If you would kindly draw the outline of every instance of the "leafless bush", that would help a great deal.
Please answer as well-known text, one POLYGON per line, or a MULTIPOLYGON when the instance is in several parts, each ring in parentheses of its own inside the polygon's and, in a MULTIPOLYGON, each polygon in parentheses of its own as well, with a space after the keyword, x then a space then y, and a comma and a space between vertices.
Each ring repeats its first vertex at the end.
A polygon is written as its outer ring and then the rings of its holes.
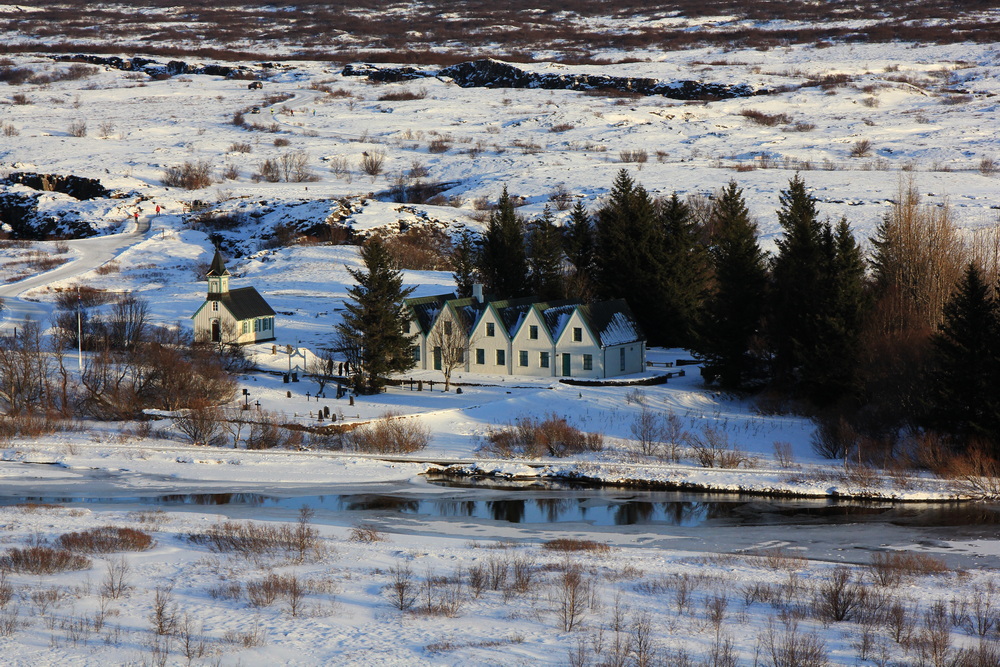
POLYGON ((245 589, 250 603, 253 607, 268 607, 280 598, 285 599, 289 605, 293 615, 296 616, 301 608, 302 599, 306 593, 306 585, 295 574, 281 575, 272 572, 260 580, 247 582, 245 589))
POLYGON ((19 136, 20 133, 16 127, 12 123, 4 122, 0 122, 0 132, 2 132, 4 137, 12 137, 19 136))
POLYGON ((128 579, 131 569, 129 562, 124 556, 111 560, 107 564, 105 577, 101 584, 101 596, 111 599, 119 599, 129 588, 128 579))
POLYGON ((379 419, 363 424, 346 434, 345 448, 368 453, 409 453, 425 448, 430 441, 430 430, 419 418, 403 417, 397 413, 386 412, 379 419))
POLYGON ((449 235, 435 226, 413 226, 404 233, 380 235, 383 240, 383 244, 392 256, 396 268, 408 270, 428 270, 443 271, 452 269, 452 256, 454 248, 449 235))
POLYGON ((451 144, 445 138, 439 137, 434 137, 428 144, 428 152, 434 154, 446 153, 451 148, 451 144))
POLYGON ((425 99, 428 93, 426 89, 422 88, 415 91, 411 90, 400 90, 387 92, 378 97, 378 101, 408 101, 425 99))
POLYGON ((244 648, 253 648, 265 646, 267 642, 266 634, 263 628, 257 620, 251 628, 245 632, 231 631, 227 631, 223 636, 223 641, 236 646, 240 646, 244 648))
POLYGON ((642 405, 639 413, 629 428, 633 436, 639 443, 641 454, 648 456, 658 456, 676 463, 679 459, 679 449, 682 444, 687 441, 688 437, 682 426, 680 418, 671 410, 664 413, 658 413, 646 405, 642 405))
POLYGON ((481 449, 488 454, 508 458, 519 456, 535 457, 546 456, 562 457, 589 451, 599 451, 603 449, 603 435, 595 433, 589 434, 569 425, 565 419, 553 414, 543 420, 529 417, 524 417, 516 420, 514 425, 498 429, 491 429, 486 436, 487 444, 481 449))
POLYGON ((817 635, 800 633, 796 621, 790 621, 785 624, 784 630, 779 632, 772 622, 768 622, 768 628, 761 641, 764 663, 769 667, 827 667, 829 663, 825 645, 822 639, 817 635))
POLYGON ((983 156, 979 162, 978 169, 980 173, 986 176, 993 176, 1000 171, 1000 165, 993 156, 983 156))
POLYGON ((557 583, 556 596, 556 611, 562 631, 567 632, 574 630, 582 621, 589 603, 591 584, 580 566, 574 563, 566 566, 561 574, 557 583))
POLYGON ((853 142, 850 154, 851 157, 867 157, 870 155, 872 148, 872 142, 868 139, 860 139, 853 142))
POLYGON ((11 547, 0 559, 0 569, 18 573, 39 574, 51 574, 73 570, 83 570, 91 568, 91 562, 89 558, 63 549, 58 549, 46 546, 38 545, 24 548, 11 547))
POLYGON ((876 108, 880 106, 880 101, 878 97, 873 96, 870 96, 862 98, 861 102, 865 107, 872 108, 876 108))
POLYGON ((372 177, 373 181, 383 173, 385 165, 386 155, 385 151, 381 149, 374 149, 363 153, 358 165, 362 172, 372 177))
POLYGON ((418 591, 413 579, 413 573, 410 567, 402 563, 398 563, 390 569, 391 581, 387 588, 391 604, 397 609, 404 611, 411 609, 417 600, 418 591))
POLYGON ((15 105, 29 105, 34 103, 26 94, 22 93, 16 93, 12 95, 12 103, 15 105))
POLYGON ((290 140, 284 137, 278 137, 273 140, 273 145, 277 147, 285 147, 290 145, 290 140))
POLYGON ((938 601, 925 611, 922 624, 913 637, 913 642, 923 663, 935 667, 949 667, 951 663, 952 651, 951 624, 946 606, 943 601, 938 601))
POLYGON ((203 406, 186 410, 174 420, 174 425, 186 438, 192 445, 219 447, 225 443, 223 424, 224 415, 221 409, 215 406, 203 406))
POLYGON ((905 577, 946 573, 950 571, 943 560, 923 554, 904 552, 875 552, 871 556, 868 568, 868 572, 874 582, 878 585, 886 587, 897 587, 905 577))
POLYGON ((210 550, 220 553, 237 553, 251 560, 258 560, 264 556, 282 553, 301 561, 309 554, 317 556, 323 553, 322 545, 317 531, 300 518, 299 523, 294 527, 286 525, 275 526, 250 522, 219 522, 202 533, 189 534, 188 538, 191 542, 208 546, 210 550))
POLYGON ((152 608, 149 618, 152 630, 156 635, 163 636, 173 635, 177 628, 179 618, 177 605, 173 597, 172 588, 159 586, 155 590, 152 608))
POLYGON ((378 527, 371 524, 359 524, 352 527, 348 540, 354 542, 370 543, 383 541, 387 538, 384 533, 378 527))
POLYGON ((728 434, 724 431, 707 425, 700 435, 692 435, 689 440, 694 451, 696 458, 701 466, 712 468, 737 468, 741 466, 748 467, 754 463, 754 459, 741 450, 735 443, 730 444, 728 434))
POLYGON ((252 146, 250 142, 234 142, 229 146, 228 152, 243 153, 250 153, 252 150, 252 146))
POLYGON ((560 133, 568 131, 575 129, 575 125, 567 123, 560 123, 554 125, 549 128, 549 131, 555 133, 560 133))
POLYGON ((817 588, 814 602, 818 615, 826 621, 840 622, 848 619, 857 609, 862 600, 862 586, 856 582, 850 569, 839 565, 830 574, 817 588))
POLYGON ((546 550, 562 552, 568 552, 585 551, 595 553, 610 553, 610 548, 608 544, 591 540, 571 538, 557 538, 542 543, 542 548, 546 550))
POLYGON ((648 154, 646 150, 642 149, 636 149, 630 150, 626 149, 619 152, 619 161, 622 163, 634 163, 643 164, 648 161, 648 154))
POLYGON ((79 138, 85 137, 87 134, 87 126, 86 121, 79 119, 72 121, 68 127, 68 132, 71 136, 79 138))
POLYGON ((115 129, 115 126, 113 122, 109 120, 102 120, 98 127, 99 136, 105 139, 109 138, 113 133, 115 129))
POLYGON ((775 441, 773 444, 775 459, 779 466, 783 468, 788 468, 794 465, 794 460, 791 443, 784 441, 775 441))
POLYGON ((772 126, 789 124, 793 120, 786 114, 768 114, 756 109, 745 109, 740 112, 740 115, 754 123, 763 126, 772 126))
POLYGON ((856 447, 859 437, 856 431, 848 421, 838 414, 833 416, 817 418, 817 427, 811 438, 811 445, 814 452, 825 458, 832 459, 844 458, 848 453, 856 447))
POLYGON ((202 160, 197 162, 186 162, 179 166, 168 167, 164 172, 162 183, 168 187, 178 187, 190 190, 201 189, 209 186, 212 182, 211 174, 212 166, 209 161, 202 160))
POLYGON ((58 547, 71 551, 87 553, 105 553, 121 551, 144 551, 152 547, 153 541, 149 534, 139 530, 131 528, 105 526, 80 532, 67 533, 59 536, 56 541, 58 547))
POLYGON ((979 444, 974 444, 965 453, 949 457, 943 465, 935 471, 940 475, 951 479, 953 484, 962 494, 975 498, 1000 498, 1000 462, 990 454, 985 445, 979 444))

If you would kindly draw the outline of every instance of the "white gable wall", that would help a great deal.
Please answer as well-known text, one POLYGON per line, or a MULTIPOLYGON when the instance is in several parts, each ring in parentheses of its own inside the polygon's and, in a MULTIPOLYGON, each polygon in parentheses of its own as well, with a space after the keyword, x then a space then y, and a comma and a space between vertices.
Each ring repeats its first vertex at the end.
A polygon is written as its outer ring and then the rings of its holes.
POLYGON ((539 377, 550 377, 558 374, 556 369, 555 358, 555 347, 543 319, 536 309, 532 308, 527 313, 519 329, 515 334, 511 344, 511 363, 514 375, 519 375, 539 377), (542 353, 548 356, 548 367, 542 366, 542 353), (532 327, 536 327, 537 338, 531 339, 532 327))
POLYGON ((564 355, 569 354, 569 377, 594 378, 605 378, 604 359, 602 351, 583 320, 578 311, 574 310, 556 342, 555 350, 556 358, 555 376, 567 377, 564 355), (578 329, 581 340, 574 340, 574 334, 578 329), (589 368, 587 368, 587 355, 589 355, 589 368))
POLYGON ((511 345, 503 325, 493 308, 487 306, 470 336, 469 372, 487 374, 511 374, 511 345), (497 364, 497 350, 503 350, 503 364, 497 364), (477 350, 483 350, 482 356, 484 363, 478 364, 477 350), (492 323, 493 336, 487 335, 492 323))

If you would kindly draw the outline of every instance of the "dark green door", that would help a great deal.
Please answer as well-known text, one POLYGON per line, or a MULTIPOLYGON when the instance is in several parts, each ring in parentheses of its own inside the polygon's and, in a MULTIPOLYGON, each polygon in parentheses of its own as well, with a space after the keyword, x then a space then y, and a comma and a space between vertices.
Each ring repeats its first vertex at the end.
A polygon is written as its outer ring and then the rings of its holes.
POLYGON ((571 355, 568 353, 562 353, 562 376, 571 376, 571 355))
POLYGON ((433 351, 433 362, 435 370, 442 370, 442 352, 441 347, 435 347, 433 351))

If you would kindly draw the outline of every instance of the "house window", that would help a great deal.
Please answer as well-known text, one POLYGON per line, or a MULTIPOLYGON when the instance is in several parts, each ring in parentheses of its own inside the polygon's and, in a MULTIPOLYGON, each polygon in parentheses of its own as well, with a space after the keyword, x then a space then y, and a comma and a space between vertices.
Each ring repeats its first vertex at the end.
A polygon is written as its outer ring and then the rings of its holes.
POLYGON ((485 365, 485 350, 481 348, 476 348, 476 365, 485 365))
POLYGON ((254 325, 254 329, 255 333, 260 331, 260 327, 261 321, 257 318, 256 317, 253 321, 254 325))
POLYGON ((624 372, 626 368, 626 352, 624 348, 620 348, 620 372, 624 372))
POLYGON ((241 323, 241 334, 245 334, 249 332, 249 324, 246 320, 241 323))
POLYGON ((403 331, 403 332, 407 334, 411 333, 411 322, 408 320, 404 322, 403 331))
POLYGON ((528 352, 523 350, 519 352, 519 366, 524 367, 528 367, 528 352))
POLYGON ((216 313, 219 309, 219 302, 217 301, 212 301, 212 305, 211 310, 216 313))
POLYGON ((491 322, 486 324, 486 336, 491 337, 495 336, 495 324, 491 322))
POLYGON ((583 370, 588 371, 593 370, 593 356, 590 354, 583 354, 583 370))
POLYGON ((444 329, 444 336, 452 336, 452 321, 446 321, 443 323, 444 329))
POLYGON ((529 325, 529 338, 533 340, 538 339, 538 325, 529 325))
POLYGON ((578 327, 573 327, 573 342, 582 342, 582 328, 578 327))
POLYGON ((505 350, 501 349, 496 349, 496 365, 501 366, 506 366, 505 354, 505 350))
POLYGON ((464 353, 464 349, 460 348, 455 348, 455 358, 457 363, 461 364, 465 364, 464 353))
POLYGON ((411 350, 412 352, 412 357, 414 362, 420 362, 420 346, 412 346, 411 350))
POLYGON ((549 352, 543 352, 545 351, 541 352, 540 351, 539 364, 541 368, 550 368, 550 359, 549 352))

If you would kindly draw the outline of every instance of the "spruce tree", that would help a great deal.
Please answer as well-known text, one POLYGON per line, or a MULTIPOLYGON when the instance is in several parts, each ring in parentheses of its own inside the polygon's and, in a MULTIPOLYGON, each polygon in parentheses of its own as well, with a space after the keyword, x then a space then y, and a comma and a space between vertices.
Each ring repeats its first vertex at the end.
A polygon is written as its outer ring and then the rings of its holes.
POLYGON ((699 327, 696 348, 709 374, 716 376, 723 387, 734 389, 743 388, 761 378, 760 361, 752 350, 762 324, 768 276, 766 257, 758 244, 758 226, 750 217, 741 190, 733 180, 717 196, 713 209, 709 251, 713 276, 710 292, 699 327))
POLYGON ((664 332, 664 341, 671 345, 689 347, 694 341, 694 334, 706 294, 708 271, 708 257, 700 239, 701 230, 692 217, 690 208, 675 193, 660 204, 658 214, 660 237, 659 275, 657 280, 659 289, 659 305, 657 315, 660 329, 664 332))
POLYGON ((563 298, 564 292, 563 281, 561 235, 555 224, 550 208, 546 205, 542 216, 532 222, 529 243, 530 248, 529 267, 530 283, 534 294, 544 300, 563 298))
POLYGON ((577 201, 572 210, 569 221, 565 231, 564 246, 566 256, 573 268, 572 274, 567 282, 567 292, 569 296, 586 299, 592 295, 593 287, 593 278, 595 271, 595 235, 592 218, 581 202, 577 201))
POLYGON ((966 438, 984 439, 992 442, 994 456, 1000 456, 1000 333, 1000 304, 984 280, 977 266, 969 264, 954 294, 944 307, 944 320, 932 340, 933 360, 927 383, 928 388, 925 406, 927 423, 936 428, 966 438))
POLYGON ((659 306, 660 244, 655 206, 645 189, 633 181, 626 170, 622 169, 616 178, 608 200, 597 213, 596 236, 597 243, 596 270, 599 296, 609 299, 625 298, 650 341, 656 343, 663 342, 669 334, 661 329, 657 316, 659 306))
POLYGON ((797 174, 780 196, 781 207, 777 216, 785 234, 775 242, 779 250, 773 260, 772 273, 773 284, 768 337, 774 356, 774 367, 778 380, 793 387, 801 378, 807 358, 818 345, 821 311, 817 298, 824 289, 824 267, 829 266, 832 243, 829 227, 822 224, 818 219, 815 200, 807 191, 804 182, 797 174))
POLYGON ((403 301, 414 288, 402 288, 402 274, 394 268, 392 257, 381 240, 375 237, 362 246, 360 256, 364 263, 364 270, 348 268, 348 273, 359 283, 347 290, 351 299, 344 303, 346 311, 340 324, 336 326, 339 347, 344 351, 352 368, 352 380, 356 390, 362 393, 378 393, 385 385, 388 373, 405 371, 414 365, 411 350, 415 336, 404 334, 402 326, 406 318, 403 301))
POLYGON ((528 269, 524 238, 525 232, 524 220, 516 213, 506 187, 504 187, 496 208, 491 213, 486 232, 483 237, 477 260, 477 270, 484 283, 485 290, 496 298, 503 299, 527 295, 528 290, 528 269))
POLYGON ((457 295, 461 298, 470 297, 476 280, 476 247, 470 231, 464 229, 452 253, 451 260, 457 295))

